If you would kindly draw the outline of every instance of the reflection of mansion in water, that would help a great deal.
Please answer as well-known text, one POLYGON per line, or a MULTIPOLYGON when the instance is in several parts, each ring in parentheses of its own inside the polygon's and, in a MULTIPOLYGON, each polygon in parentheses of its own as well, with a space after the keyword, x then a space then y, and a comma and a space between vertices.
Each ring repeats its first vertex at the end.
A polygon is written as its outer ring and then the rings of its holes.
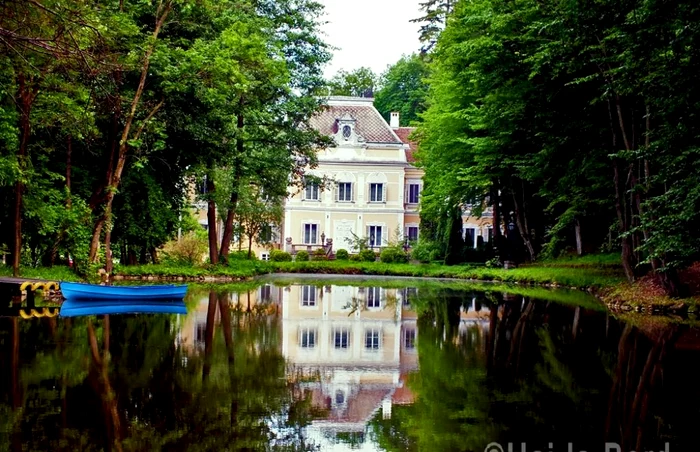
MULTIPOLYGON (((261 310, 268 313, 281 313, 282 352, 289 364, 288 377, 311 400, 315 415, 305 434, 310 441, 322 446, 322 450, 332 450, 336 445, 338 434, 352 435, 357 444, 363 443, 371 448, 365 435, 368 423, 380 410, 384 418, 391 418, 393 406, 413 403, 414 397, 407 384, 409 374, 418 369, 417 343, 419 339, 416 314, 411 308, 411 301, 421 295, 418 288, 396 289, 377 287, 294 285, 282 287, 266 284, 248 293, 232 294, 227 297, 233 312, 261 310)), ((205 294, 181 326, 180 342, 194 351, 204 351, 209 300, 205 294)), ((489 328, 489 309, 474 299, 468 309, 462 309, 458 338, 477 335, 484 338, 489 328)), ((219 309, 213 314, 215 326, 220 323, 219 309)))
POLYGON ((417 330, 415 313, 409 309, 410 298, 415 289, 388 289, 377 287, 316 286, 303 285, 286 287, 282 297, 283 315, 283 353, 290 362, 303 389, 311 392, 313 406, 324 414, 322 418, 314 420, 308 431, 310 438, 317 441, 337 433, 363 433, 367 423, 381 406, 386 417, 390 416, 392 404, 412 403, 413 397, 405 384, 406 373, 417 368, 418 363, 416 350, 417 330))

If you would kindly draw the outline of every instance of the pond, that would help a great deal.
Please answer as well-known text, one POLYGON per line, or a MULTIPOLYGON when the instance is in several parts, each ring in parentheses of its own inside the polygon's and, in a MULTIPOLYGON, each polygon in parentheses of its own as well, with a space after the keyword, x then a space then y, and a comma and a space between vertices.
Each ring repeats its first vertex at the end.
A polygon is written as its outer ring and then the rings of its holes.
POLYGON ((700 329, 671 321, 629 321, 611 316, 597 301, 585 293, 411 280, 321 279, 314 277, 264 280, 254 284, 190 289, 186 300, 188 314, 107 315, 69 318, 42 315, 28 319, 0 310, 0 450, 292 450, 563 451, 697 451, 695 441, 700 414, 700 329))

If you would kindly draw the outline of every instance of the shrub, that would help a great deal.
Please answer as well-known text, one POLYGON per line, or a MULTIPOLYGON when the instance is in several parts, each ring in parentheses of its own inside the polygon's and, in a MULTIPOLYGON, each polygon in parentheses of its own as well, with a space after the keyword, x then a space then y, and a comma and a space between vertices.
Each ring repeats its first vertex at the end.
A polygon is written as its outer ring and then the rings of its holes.
POLYGON ((322 248, 319 248, 313 251, 313 260, 325 260, 329 259, 327 257, 326 250, 322 248))
POLYGON ((498 268, 503 267, 503 263, 500 261, 499 257, 495 257, 485 262, 485 266, 488 268, 498 268))
POLYGON ((299 262, 304 262, 309 261, 309 254, 307 251, 301 250, 303 251, 297 251, 295 260, 299 262))
POLYGON ((369 249, 364 249, 359 252, 359 257, 361 261, 368 262, 375 262, 376 260, 376 254, 373 250, 369 249))
POLYGON ((400 247, 389 247, 382 250, 380 256, 381 262, 386 263, 404 263, 408 262, 408 257, 407 253, 403 251, 400 247))
POLYGON ((361 260, 360 255, 356 254, 354 254, 349 256, 349 260, 353 262, 360 262, 361 260))
POLYGON ((170 263, 178 265, 192 265, 201 264, 208 247, 207 242, 192 231, 182 236, 180 240, 171 240, 164 245, 162 251, 164 263, 170 263))
POLYGON ((429 263, 436 260, 439 260, 443 257, 440 249, 440 245, 434 242, 426 241, 419 241, 416 245, 412 250, 411 257, 416 260, 422 263, 429 263))
POLYGON ((343 249, 338 249, 335 254, 336 261, 337 260, 347 260, 349 259, 349 255, 347 250, 343 249))
POLYGON ((252 251, 249 256, 249 254, 247 250, 239 250, 241 251, 236 251, 229 253, 228 258, 229 261, 252 260, 258 260, 257 256, 252 251))
POLYGON ((288 262, 292 261, 292 257, 290 253, 280 250, 275 249, 270 252, 270 260, 274 262, 288 262))

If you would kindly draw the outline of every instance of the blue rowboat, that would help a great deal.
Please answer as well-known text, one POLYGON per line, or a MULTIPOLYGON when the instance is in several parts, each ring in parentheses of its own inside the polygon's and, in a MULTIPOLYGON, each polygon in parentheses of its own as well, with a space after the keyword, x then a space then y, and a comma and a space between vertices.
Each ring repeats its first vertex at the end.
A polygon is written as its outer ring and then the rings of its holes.
POLYGON ((70 317, 94 315, 119 314, 147 314, 156 313, 187 314, 187 310, 183 300, 120 300, 116 299, 108 300, 76 300, 68 299, 62 304, 59 315, 62 317, 70 317))
POLYGON ((67 300, 166 300, 183 299, 187 291, 187 285, 161 285, 139 286, 105 286, 81 283, 61 282, 60 289, 63 297, 67 300))

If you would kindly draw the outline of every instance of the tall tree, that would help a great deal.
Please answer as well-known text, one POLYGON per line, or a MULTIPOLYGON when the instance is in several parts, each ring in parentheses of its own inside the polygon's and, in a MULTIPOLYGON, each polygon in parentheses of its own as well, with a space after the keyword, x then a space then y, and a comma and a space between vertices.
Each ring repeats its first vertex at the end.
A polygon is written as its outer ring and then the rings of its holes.
POLYGON ((328 81, 329 89, 329 95, 340 96, 369 97, 373 97, 378 84, 378 77, 369 67, 361 67, 351 71, 340 70, 328 81))
POLYGON ((427 0, 418 4, 424 15, 410 21, 421 24, 419 31, 419 40, 422 42, 421 53, 427 53, 436 45, 439 35, 446 26, 448 17, 452 12, 458 0, 427 0))
POLYGON ((404 56, 381 76, 379 84, 380 88, 375 94, 375 106, 388 121, 390 112, 400 112, 400 125, 407 126, 418 121, 420 114, 426 109, 426 99, 428 92, 427 78, 429 74, 427 66, 423 58, 415 54, 410 56, 404 56))

